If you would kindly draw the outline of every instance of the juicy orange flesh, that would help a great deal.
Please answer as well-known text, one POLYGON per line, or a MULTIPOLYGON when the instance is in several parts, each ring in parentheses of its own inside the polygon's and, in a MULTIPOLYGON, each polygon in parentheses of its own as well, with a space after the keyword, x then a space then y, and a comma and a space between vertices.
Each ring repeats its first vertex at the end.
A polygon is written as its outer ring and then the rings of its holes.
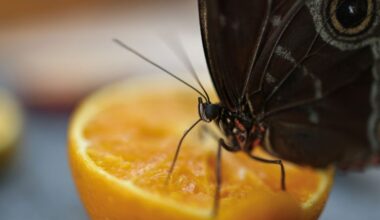
MULTIPOLYGON (((215 189, 215 167, 217 142, 204 141, 204 132, 196 128, 186 139, 183 146, 169 186, 165 187, 164 182, 178 142, 184 130, 190 126, 197 118, 197 100, 193 93, 181 92, 174 94, 169 91, 158 91, 153 94, 135 97, 131 94, 115 94, 111 101, 104 106, 104 110, 91 119, 86 126, 84 135, 91 145, 87 148, 87 153, 96 164, 107 172, 120 179, 133 182, 137 186, 150 192, 172 197, 189 205, 205 208, 211 208, 215 189)), ((256 190, 275 191, 280 191, 280 170, 278 165, 269 165, 254 161, 241 153, 231 153, 224 151, 222 156, 223 182, 221 195, 222 201, 245 197, 256 190)), ((311 193, 315 191, 320 177, 312 169, 295 167, 291 164, 285 163, 287 191, 295 200, 302 202, 307 200, 311 193)), ((258 149, 256 154, 265 158, 272 158, 258 149)))

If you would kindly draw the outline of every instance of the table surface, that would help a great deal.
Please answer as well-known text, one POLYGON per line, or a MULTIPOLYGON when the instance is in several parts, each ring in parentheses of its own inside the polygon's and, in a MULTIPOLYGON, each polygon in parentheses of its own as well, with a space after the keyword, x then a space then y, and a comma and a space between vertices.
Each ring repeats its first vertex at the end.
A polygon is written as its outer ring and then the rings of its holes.
MULTIPOLYGON (((45 220, 56 219, 54 220, 72 219, 79 220, 88 218, 77 196, 69 171, 66 149, 66 133, 69 114, 65 113, 50 113, 34 111, 28 111, 26 115, 26 124, 23 141, 10 167, 0 175, 0 219, 7 220, 45 220)), ((325 220, 336 219, 356 220, 361 219, 380 219, 380 169, 378 170, 369 170, 364 173, 356 174, 338 174, 335 183, 332 193, 321 218, 325 220)))

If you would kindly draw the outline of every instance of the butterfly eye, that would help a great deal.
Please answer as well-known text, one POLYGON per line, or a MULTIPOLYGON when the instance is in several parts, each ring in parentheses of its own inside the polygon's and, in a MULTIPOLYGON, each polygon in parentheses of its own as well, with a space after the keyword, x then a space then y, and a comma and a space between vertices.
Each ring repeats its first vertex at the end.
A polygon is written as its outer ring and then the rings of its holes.
POLYGON ((329 6, 330 23, 334 30, 339 34, 348 36, 352 36, 360 34, 368 30, 372 23, 374 14, 374 0, 332 0, 329 6))

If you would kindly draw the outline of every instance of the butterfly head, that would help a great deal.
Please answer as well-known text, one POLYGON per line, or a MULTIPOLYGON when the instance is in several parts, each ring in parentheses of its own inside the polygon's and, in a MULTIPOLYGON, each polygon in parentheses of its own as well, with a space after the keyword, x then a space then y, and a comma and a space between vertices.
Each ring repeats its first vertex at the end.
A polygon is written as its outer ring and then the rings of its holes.
POLYGON ((216 119, 220 116, 221 110, 221 106, 218 104, 214 104, 207 101, 203 101, 202 98, 199 97, 198 102, 198 112, 201 119, 206 122, 210 122, 216 119))

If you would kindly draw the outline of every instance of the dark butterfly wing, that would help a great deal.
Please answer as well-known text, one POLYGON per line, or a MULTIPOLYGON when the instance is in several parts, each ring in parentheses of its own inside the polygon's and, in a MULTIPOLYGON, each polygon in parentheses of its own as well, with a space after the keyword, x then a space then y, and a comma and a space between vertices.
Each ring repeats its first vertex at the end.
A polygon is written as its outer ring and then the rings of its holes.
POLYGON ((265 147, 270 152, 288 160, 315 166, 325 166, 334 162, 342 166, 359 167, 370 161, 370 157, 378 157, 379 153, 380 89, 380 75, 376 63, 380 53, 378 44, 379 31, 374 31, 372 35, 354 42, 341 42, 328 35, 325 30, 327 26, 325 21, 316 19, 316 14, 320 13, 317 6, 330 1, 307 0, 289 1, 284 0, 270 1, 253 1, 199 0, 201 27, 206 56, 211 76, 222 104, 232 110, 236 110, 240 96, 244 89, 246 99, 253 107, 254 113, 267 127, 265 147), (261 43, 260 38, 265 23, 267 25, 261 43))
POLYGON ((210 73, 216 90, 220 98, 221 104, 232 110, 236 109, 240 97, 242 93, 244 83, 254 55, 260 36, 260 32, 264 24, 270 1, 237 1, 215 0, 199 0, 199 9, 201 28, 204 47, 210 73))
MULTIPOLYGON (((370 158, 379 153, 379 130, 380 100, 379 81, 380 75, 376 64, 378 58, 376 54, 377 44, 367 43, 363 41, 338 45, 334 40, 323 36, 323 30, 314 25, 314 21, 310 10, 303 1, 289 2, 286 8, 291 9, 281 15, 285 19, 280 25, 271 27, 264 47, 261 52, 248 90, 252 104, 258 113, 264 113, 264 121, 268 127, 266 146, 267 150, 282 157, 296 162, 317 166, 324 166, 336 161, 341 166, 360 167, 369 162, 370 158)), ((375 31, 369 38, 376 39, 379 33, 375 31)))
POLYGON ((284 158, 290 160, 300 163, 316 166, 325 166, 336 161, 340 167, 349 168, 359 168, 370 162, 371 157, 378 152, 377 142, 372 150, 371 138, 375 136, 375 142, 378 141, 378 135, 375 129, 371 127, 371 119, 373 111, 369 98, 362 98, 371 96, 371 86, 374 80, 370 71, 364 71, 358 78, 348 85, 328 95, 323 99, 272 115, 267 121, 269 134, 268 136, 270 145, 273 151, 284 158))

